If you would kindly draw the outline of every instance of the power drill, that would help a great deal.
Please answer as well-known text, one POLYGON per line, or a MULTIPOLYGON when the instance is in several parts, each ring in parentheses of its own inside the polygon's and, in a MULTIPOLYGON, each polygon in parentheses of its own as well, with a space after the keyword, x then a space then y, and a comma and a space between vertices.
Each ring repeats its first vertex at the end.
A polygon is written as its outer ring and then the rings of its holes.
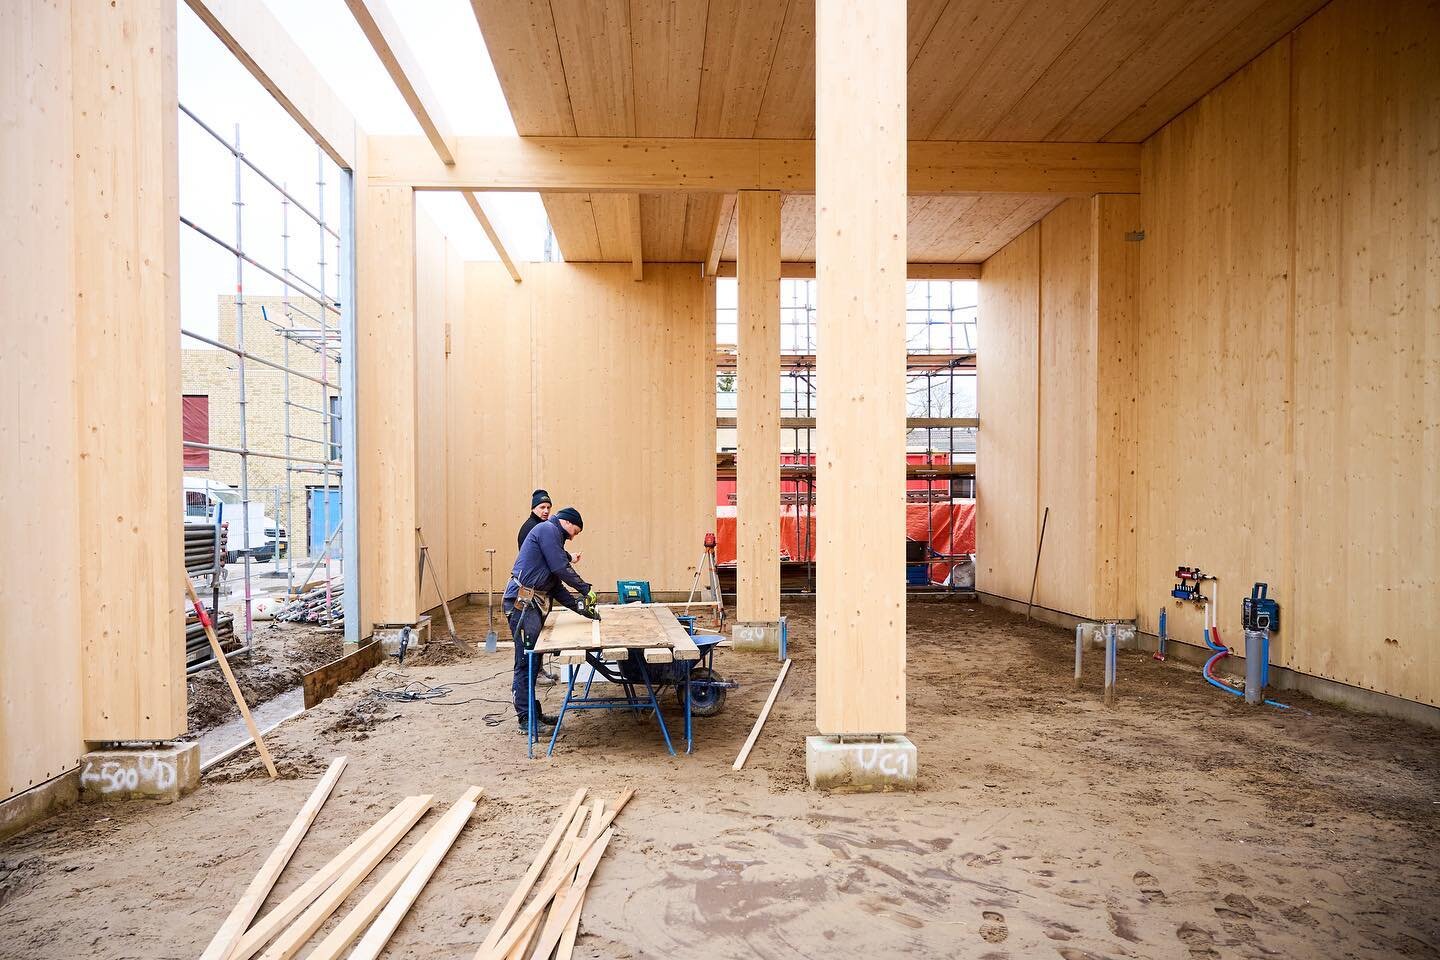
POLYGON ((601 619, 596 608, 598 599, 596 591, 592 588, 585 596, 582 601, 584 614, 589 618, 597 621, 601 619))

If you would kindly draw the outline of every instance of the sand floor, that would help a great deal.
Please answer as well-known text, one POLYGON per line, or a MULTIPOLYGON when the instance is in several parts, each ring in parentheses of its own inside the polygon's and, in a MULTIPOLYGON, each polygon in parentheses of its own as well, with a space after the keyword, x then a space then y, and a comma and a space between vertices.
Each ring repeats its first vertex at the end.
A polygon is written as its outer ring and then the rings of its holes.
MULTIPOLYGON (((909 715, 922 788, 912 794, 816 795, 803 782, 804 735, 813 729, 813 605, 787 601, 795 666, 766 731, 743 773, 729 769, 777 670, 767 656, 721 652, 719 672, 742 683, 719 717, 698 721, 694 755, 666 756, 653 725, 617 715, 582 716, 565 730, 555 758, 530 762, 508 716, 508 652, 449 665, 378 669, 271 736, 289 779, 266 783, 241 757, 216 768, 197 793, 175 804, 84 805, 0 846, 0 956, 21 958, 196 957, 297 810, 329 757, 348 754, 351 765, 276 889, 284 895, 407 793, 432 792, 444 806, 471 782, 486 789, 482 805, 396 935, 387 957, 469 958, 576 785, 613 798, 627 786, 637 790, 590 888, 576 954, 581 957, 1113 957, 1436 957, 1440 944, 1440 734, 1295 698, 1304 712, 1254 711, 1204 685, 1192 667, 1121 654, 1121 700, 1113 710, 1099 703, 1099 656, 1090 656, 1086 690, 1070 691, 1071 647, 1066 633, 970 603, 910 603, 909 715), (442 701, 364 710, 371 688, 480 679, 442 701), (487 727, 482 717, 497 710, 505 722, 487 727)), ((466 608, 459 618, 461 633, 478 640, 485 632, 484 608, 466 608)))

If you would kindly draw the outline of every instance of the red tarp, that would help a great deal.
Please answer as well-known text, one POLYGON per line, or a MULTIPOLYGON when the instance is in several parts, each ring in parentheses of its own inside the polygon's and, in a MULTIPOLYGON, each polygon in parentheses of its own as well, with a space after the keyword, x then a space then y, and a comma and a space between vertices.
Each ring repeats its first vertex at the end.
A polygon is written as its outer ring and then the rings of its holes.
MULTIPOLYGON (((182 400, 182 436, 185 441, 209 444, 209 428, 208 395, 183 395, 182 400)), ((195 447, 185 446, 183 450, 183 467, 205 469, 209 467, 209 450, 195 447)))
MULTIPOLYGON (((933 554, 953 555, 976 553, 975 500, 955 500, 949 503, 906 503, 907 538, 923 542, 928 541, 933 554)), ((782 559, 802 561, 813 559, 818 511, 797 517, 797 507, 790 505, 781 508, 780 526, 782 559)), ((717 563, 734 564, 736 559, 736 519, 734 506, 719 506, 716 511, 717 563)), ((949 563, 932 563, 930 577, 933 583, 944 583, 950 574, 949 563)))

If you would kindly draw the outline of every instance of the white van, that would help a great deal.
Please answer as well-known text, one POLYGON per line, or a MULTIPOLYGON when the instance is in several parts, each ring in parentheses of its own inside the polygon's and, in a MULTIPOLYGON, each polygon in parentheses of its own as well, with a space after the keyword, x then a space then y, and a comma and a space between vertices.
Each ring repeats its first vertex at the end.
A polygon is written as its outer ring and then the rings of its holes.
POLYGON ((227 543, 229 555, 236 558, 244 556, 246 552, 245 528, 248 528, 249 556, 263 560, 274 558, 278 546, 283 553, 286 532, 265 514, 264 504, 252 500, 248 505, 246 524, 242 529, 241 516, 242 505, 240 491, 209 479, 185 477, 183 481, 184 493, 184 522, 188 524, 215 523, 217 511, 228 528, 227 543))

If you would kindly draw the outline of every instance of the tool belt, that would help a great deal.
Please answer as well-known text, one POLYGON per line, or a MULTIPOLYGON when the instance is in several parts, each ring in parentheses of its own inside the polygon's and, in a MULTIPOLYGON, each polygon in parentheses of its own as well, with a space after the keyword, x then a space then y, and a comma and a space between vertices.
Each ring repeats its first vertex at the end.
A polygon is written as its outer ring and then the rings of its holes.
POLYGON ((522 585, 512 577, 517 587, 517 594, 514 602, 515 606, 523 611, 530 605, 533 604, 542 617, 547 617, 552 605, 552 597, 547 593, 541 593, 534 588, 522 585))

